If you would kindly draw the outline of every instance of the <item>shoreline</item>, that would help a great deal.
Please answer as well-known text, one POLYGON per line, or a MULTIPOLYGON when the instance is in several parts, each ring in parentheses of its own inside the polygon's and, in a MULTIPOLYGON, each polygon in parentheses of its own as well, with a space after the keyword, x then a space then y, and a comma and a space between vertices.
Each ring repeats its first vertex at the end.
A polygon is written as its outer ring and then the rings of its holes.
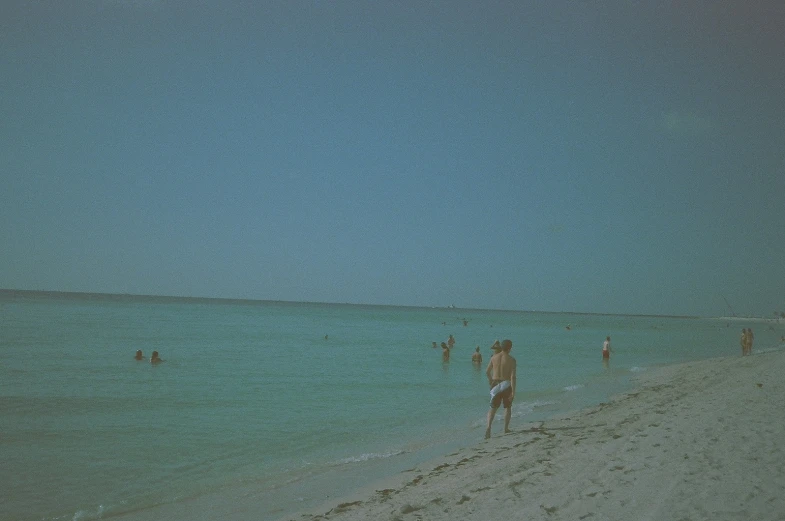
POLYGON ((598 405, 542 421, 511 426, 512 432, 503 436, 497 428, 490 439, 427 462, 312 509, 281 517, 278 521, 357 521, 366 519, 413 520, 471 519, 505 517, 556 521, 582 519, 711 519, 715 521, 743 519, 785 519, 785 470, 781 464, 785 457, 785 411, 780 404, 785 403, 785 351, 776 350, 745 357, 725 357, 653 368, 635 377, 635 388, 598 405))

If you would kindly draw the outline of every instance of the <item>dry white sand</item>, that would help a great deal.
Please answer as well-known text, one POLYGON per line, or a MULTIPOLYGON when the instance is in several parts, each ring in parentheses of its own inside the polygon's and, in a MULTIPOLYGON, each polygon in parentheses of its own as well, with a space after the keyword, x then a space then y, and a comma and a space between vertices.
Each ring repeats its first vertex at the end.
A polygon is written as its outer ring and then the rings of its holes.
POLYGON ((778 351, 747 356, 688 363, 648 371, 640 376, 638 389, 599 406, 541 423, 512 426, 513 432, 504 436, 498 427, 492 439, 398 475, 312 512, 286 517, 295 521, 416 520, 544 520, 552 521, 649 520, 672 521, 785 520, 785 352, 778 351))

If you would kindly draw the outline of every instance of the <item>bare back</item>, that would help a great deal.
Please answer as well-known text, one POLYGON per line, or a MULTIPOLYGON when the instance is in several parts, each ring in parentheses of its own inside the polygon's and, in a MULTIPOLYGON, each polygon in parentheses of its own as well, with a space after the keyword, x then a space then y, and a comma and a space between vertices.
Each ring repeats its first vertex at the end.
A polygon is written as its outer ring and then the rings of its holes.
POLYGON ((493 355, 490 360, 486 371, 489 381, 501 381, 508 380, 512 383, 514 388, 515 383, 516 369, 516 359, 504 351, 502 351, 493 355))

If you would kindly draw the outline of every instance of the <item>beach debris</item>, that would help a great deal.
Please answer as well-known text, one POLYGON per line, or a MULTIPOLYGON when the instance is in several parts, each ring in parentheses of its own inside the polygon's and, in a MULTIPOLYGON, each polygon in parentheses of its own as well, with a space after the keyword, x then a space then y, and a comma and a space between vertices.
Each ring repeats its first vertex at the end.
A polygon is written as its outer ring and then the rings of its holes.
POLYGON ((422 509, 424 507, 419 507, 413 506, 410 504, 405 504, 405 505, 401 507, 400 511, 402 514, 406 514, 414 512, 422 509))
POLYGON ((327 511, 327 515, 332 514, 336 514, 341 513, 347 511, 351 507, 360 505, 364 502, 360 501, 356 501, 354 502, 349 502, 340 504, 336 507, 328 512, 327 511))

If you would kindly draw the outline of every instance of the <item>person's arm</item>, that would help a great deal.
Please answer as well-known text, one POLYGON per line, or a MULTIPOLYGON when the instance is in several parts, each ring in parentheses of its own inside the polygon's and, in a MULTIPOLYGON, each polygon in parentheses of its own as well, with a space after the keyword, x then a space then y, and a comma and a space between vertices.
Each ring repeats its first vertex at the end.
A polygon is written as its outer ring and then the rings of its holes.
POLYGON ((516 390, 516 385, 517 375, 516 377, 517 369, 517 363, 518 362, 514 361, 511 376, 511 384, 512 394, 511 398, 514 398, 516 390))
POLYGON ((493 380, 491 376, 492 372, 493 358, 492 356, 491 359, 488 364, 486 371, 486 375, 488 379, 489 385, 491 385, 493 380))

